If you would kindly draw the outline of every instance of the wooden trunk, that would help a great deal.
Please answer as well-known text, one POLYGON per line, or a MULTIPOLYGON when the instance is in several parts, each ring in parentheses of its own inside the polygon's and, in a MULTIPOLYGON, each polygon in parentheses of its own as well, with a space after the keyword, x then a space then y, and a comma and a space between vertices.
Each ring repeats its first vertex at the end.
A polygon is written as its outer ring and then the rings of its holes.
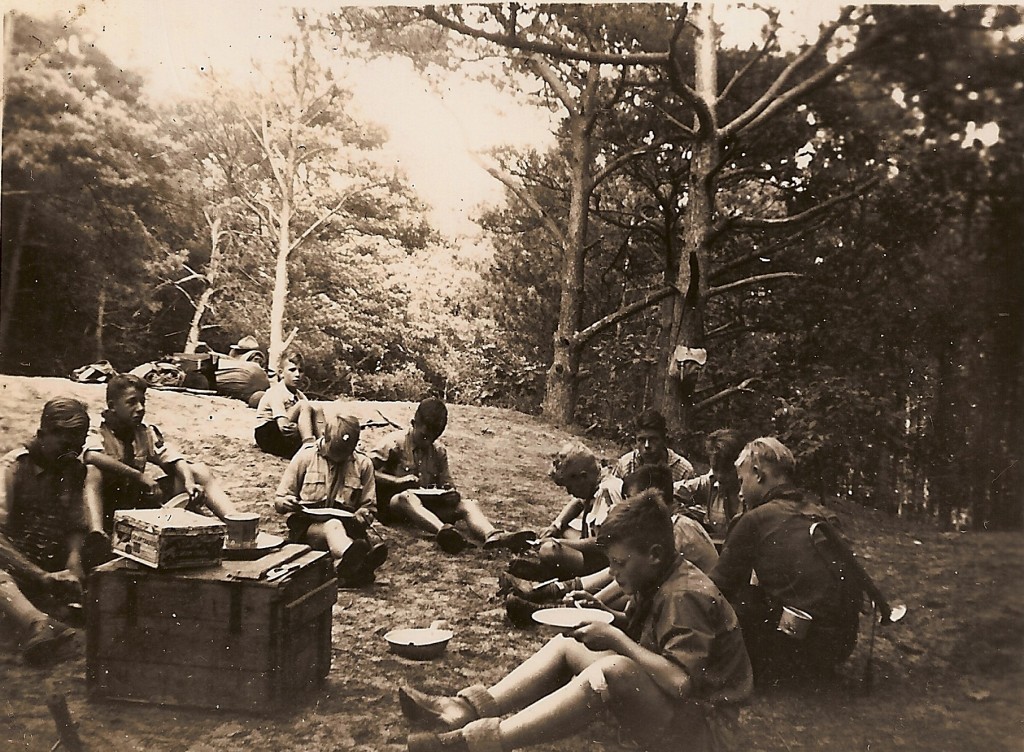
POLYGON ((114 513, 112 544, 113 551, 134 561, 160 569, 213 566, 220 563, 223 551, 226 527, 221 521, 181 509, 149 509, 119 510, 114 513))
POLYGON ((287 545, 279 551, 251 561, 229 561, 218 567, 164 573, 119 560, 99 567, 90 575, 86 607, 87 629, 87 688, 91 699, 109 699, 258 712, 266 712, 289 706, 303 691, 320 685, 329 671, 331 659, 331 611, 338 593, 329 555, 301 545, 287 545), (282 565, 289 569, 283 577, 267 581, 266 572, 282 565))

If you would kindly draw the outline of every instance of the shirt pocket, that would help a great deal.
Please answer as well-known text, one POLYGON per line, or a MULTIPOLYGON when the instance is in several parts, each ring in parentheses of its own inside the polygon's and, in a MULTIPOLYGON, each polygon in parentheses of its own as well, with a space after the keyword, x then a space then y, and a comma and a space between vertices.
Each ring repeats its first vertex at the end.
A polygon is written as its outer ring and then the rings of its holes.
POLYGON ((308 471, 304 476, 300 492, 300 500, 314 502, 322 502, 326 500, 327 478, 325 474, 317 471, 308 471))
POLYGON ((338 492, 336 501, 341 507, 354 512, 361 505, 363 488, 361 484, 346 483, 338 492))

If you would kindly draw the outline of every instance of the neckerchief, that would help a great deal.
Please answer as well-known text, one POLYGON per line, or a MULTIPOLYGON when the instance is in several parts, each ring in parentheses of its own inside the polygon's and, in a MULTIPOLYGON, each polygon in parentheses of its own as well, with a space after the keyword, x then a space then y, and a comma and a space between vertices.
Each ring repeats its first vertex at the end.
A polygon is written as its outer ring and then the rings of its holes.
POLYGON ((637 592, 632 599, 634 607, 629 617, 625 631, 630 638, 639 643, 642 633, 644 624, 650 613, 653 603, 654 595, 673 573, 677 563, 674 557, 668 560, 664 569, 651 585, 637 592))

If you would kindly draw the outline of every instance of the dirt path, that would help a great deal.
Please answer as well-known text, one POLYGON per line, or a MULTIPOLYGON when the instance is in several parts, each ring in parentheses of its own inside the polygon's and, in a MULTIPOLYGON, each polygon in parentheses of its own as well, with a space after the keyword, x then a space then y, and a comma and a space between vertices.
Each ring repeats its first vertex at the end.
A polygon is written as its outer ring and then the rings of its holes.
MULTIPOLYGON (((88 702, 85 695, 84 657, 48 670, 27 669, 10 653, 0 652, 0 750, 48 750, 56 738, 44 700, 51 689, 64 693, 90 750, 401 750, 407 730, 396 707, 395 688, 406 681, 435 690, 452 690, 469 683, 493 681, 544 642, 545 634, 509 628, 493 592, 508 555, 472 551, 455 558, 441 554, 433 543, 404 529, 391 529, 392 555, 371 591, 342 591, 334 611, 332 671, 322 691, 291 711, 265 718, 132 704, 88 702), (421 664, 390 655, 380 635, 394 626, 424 626, 437 617, 449 620, 457 634, 444 658, 421 664)), ((1020 585, 1024 567, 1019 534, 943 535, 848 506, 838 506, 881 586, 911 607, 906 621, 876 636, 873 691, 865 693, 866 633, 836 687, 779 690, 757 696, 743 715, 741 750, 1021 750, 1024 592, 1020 585)), ((544 526, 566 497, 544 477, 549 456, 569 436, 533 418, 508 411, 453 406, 446 439, 459 487, 481 501, 492 518, 510 525, 544 526)), ((250 442, 254 413, 239 402, 153 390, 149 399, 149 416, 186 454, 202 459, 221 475, 230 494, 244 509, 260 512, 264 530, 281 532, 281 521, 268 505, 285 463, 260 453, 250 442)), ((104 389, 60 380, 0 377, 0 450, 12 449, 34 432, 43 401, 66 393, 84 399, 98 416, 104 389)), ((352 403, 346 408, 363 418, 378 418, 377 410, 405 425, 414 407, 404 403, 352 403)), ((598 728, 589 740, 578 738, 542 748, 562 752, 587 748, 620 749, 606 729, 598 728)), ((617 449, 606 444, 598 448, 611 457, 617 449)), ((382 432, 376 429, 364 435, 370 443, 382 432)))

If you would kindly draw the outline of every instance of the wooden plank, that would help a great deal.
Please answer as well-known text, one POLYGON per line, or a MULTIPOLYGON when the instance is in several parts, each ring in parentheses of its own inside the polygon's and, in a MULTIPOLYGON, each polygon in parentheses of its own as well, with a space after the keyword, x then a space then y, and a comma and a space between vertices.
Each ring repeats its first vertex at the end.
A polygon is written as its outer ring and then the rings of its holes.
POLYGON ((150 663, 118 663, 104 663, 89 675, 88 691, 91 698, 115 699, 139 702, 234 710, 258 711, 275 709, 276 705, 267 676, 264 672, 226 671, 219 668, 198 666, 183 670, 181 666, 150 663))
POLYGON ((105 621, 95 637, 91 652, 93 658, 102 662, 151 663, 183 666, 202 665, 227 669, 266 670, 271 664, 271 635, 268 630, 252 629, 234 634, 228 633, 222 625, 211 623, 179 623, 148 620, 131 628, 123 618, 105 621))
POLYGON ((193 581, 177 578, 155 577, 129 577, 99 577, 90 581, 87 608, 98 610, 103 619, 131 613, 136 620, 206 621, 226 626, 231 618, 232 598, 240 598, 241 625, 268 623, 272 604, 282 596, 278 590, 263 583, 243 582, 228 583, 193 581))
POLYGON ((299 598, 285 605, 285 628, 295 625, 303 624, 314 619, 316 615, 332 608, 337 600, 337 585, 335 580, 331 579, 315 588, 299 598))

